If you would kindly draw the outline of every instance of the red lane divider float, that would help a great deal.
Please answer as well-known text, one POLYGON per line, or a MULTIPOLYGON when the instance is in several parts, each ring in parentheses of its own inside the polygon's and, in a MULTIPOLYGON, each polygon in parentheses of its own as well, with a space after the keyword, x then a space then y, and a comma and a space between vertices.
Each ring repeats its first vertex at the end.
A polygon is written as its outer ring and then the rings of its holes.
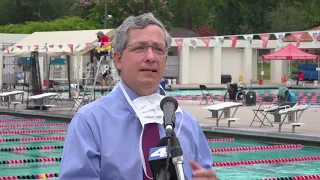
POLYGON ((70 124, 68 123, 54 123, 50 124, 26 124, 10 125, 0 125, 0 128, 18 128, 33 127, 54 127, 63 126, 67 126, 70 124))
POLYGON ((4 123, 15 122, 43 122, 46 120, 44 119, 8 119, 4 120, 0 120, 0 123, 4 123))
POLYGON ((43 173, 43 174, 30 175, 14 176, 6 176, 0 177, 0 180, 11 180, 26 179, 41 179, 52 178, 57 177, 60 175, 57 173, 46 173, 48 174, 43 173))
POLYGON ((0 161, 0 164, 21 164, 25 163, 40 162, 60 162, 61 160, 61 158, 57 158, 51 157, 53 158, 47 157, 49 158, 44 158, 30 159, 16 160, 12 160, 0 161))
POLYGON ((286 158, 273 159, 261 160, 255 160, 243 161, 225 162, 221 162, 213 163, 213 166, 217 167, 224 166, 237 166, 244 165, 261 164, 265 164, 282 163, 292 162, 303 161, 318 161, 320 160, 320 156, 312 156, 310 157, 304 157, 286 158))
POLYGON ((68 131, 65 129, 51 129, 49 130, 30 130, 14 131, 0 131, 0 134, 7 135, 22 134, 32 134, 47 133, 59 133, 68 131))
POLYGON ((211 149, 212 154, 213 153, 220 152, 225 152, 242 151, 254 151, 269 150, 286 149, 301 149, 303 146, 300 144, 285 144, 287 145, 282 145, 264 146, 259 146, 245 147, 241 147, 223 148, 217 148, 211 149))
POLYGON ((221 142, 234 141, 234 138, 211 138, 206 140, 208 141, 206 142, 221 142))
POLYGON ((5 148, 1 148, 0 151, 20 151, 35 150, 48 150, 57 149, 61 149, 64 147, 62 146, 40 146, 36 147, 21 147, 5 148))
POLYGON ((63 141, 65 140, 65 136, 54 136, 50 137, 51 136, 47 137, 43 137, 27 138, 22 138, 8 139, 10 138, 4 139, 0 139, 0 143, 7 142, 18 142, 16 141, 24 142, 28 142, 43 141, 63 141))
POLYGON ((317 174, 313 175, 307 175, 297 176, 289 177, 273 178, 266 178, 260 180, 276 180, 285 179, 300 180, 319 180, 320 178, 320 174, 317 174))

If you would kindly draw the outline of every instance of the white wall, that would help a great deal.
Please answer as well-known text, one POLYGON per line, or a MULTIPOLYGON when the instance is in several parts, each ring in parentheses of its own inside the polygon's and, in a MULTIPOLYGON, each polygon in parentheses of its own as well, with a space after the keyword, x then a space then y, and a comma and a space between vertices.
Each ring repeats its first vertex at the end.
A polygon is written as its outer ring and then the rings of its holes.
POLYGON ((190 65, 189 69, 190 73, 189 78, 189 83, 207 83, 211 81, 211 66, 212 60, 211 62, 212 52, 211 48, 208 50, 203 47, 197 47, 196 49, 193 48, 189 48, 190 65))
POLYGON ((234 48, 222 48, 222 67, 221 74, 228 74, 232 76, 232 81, 239 81, 239 76, 242 75, 242 49, 234 48))

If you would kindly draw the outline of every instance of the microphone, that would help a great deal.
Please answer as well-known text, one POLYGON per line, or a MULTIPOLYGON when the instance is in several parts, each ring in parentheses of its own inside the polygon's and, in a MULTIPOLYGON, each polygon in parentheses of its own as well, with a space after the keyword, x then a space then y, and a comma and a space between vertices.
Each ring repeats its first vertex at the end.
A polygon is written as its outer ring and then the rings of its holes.
POLYGON ((169 154, 170 154, 168 150, 167 141, 166 137, 160 140, 157 146, 158 147, 152 148, 150 149, 149 158, 149 162, 154 180, 177 180, 177 174, 171 158, 169 154), (168 157, 169 159, 169 164, 168 171, 166 171, 167 159, 168 157))
POLYGON ((176 118, 175 115, 175 111, 176 111, 178 107, 178 103, 174 98, 170 97, 166 97, 162 99, 160 103, 160 107, 164 114, 164 128, 166 129, 166 133, 167 137, 171 137, 174 129, 175 127, 175 122, 176 118))
POLYGON ((164 141, 167 141, 167 149, 162 149, 167 151, 171 157, 167 156, 166 159, 166 164, 164 176, 166 179, 166 174, 170 176, 169 170, 171 173, 170 169, 170 165, 171 163, 173 164, 175 168, 175 172, 172 174, 176 175, 176 179, 181 180, 185 180, 184 174, 183 163, 183 152, 178 139, 174 131, 176 118, 175 115, 175 111, 176 111, 178 107, 178 103, 174 98, 170 97, 164 97, 160 103, 160 107, 163 112, 164 116, 163 118, 164 122, 164 127, 166 131, 166 136, 164 141))

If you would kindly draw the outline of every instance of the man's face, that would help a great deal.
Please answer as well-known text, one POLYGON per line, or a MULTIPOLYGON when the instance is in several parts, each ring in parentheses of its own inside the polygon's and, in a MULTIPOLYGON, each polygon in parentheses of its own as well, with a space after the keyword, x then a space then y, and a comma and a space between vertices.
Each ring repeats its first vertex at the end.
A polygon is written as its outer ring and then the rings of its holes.
POLYGON ((155 25, 149 25, 143 29, 134 29, 130 30, 128 35, 128 40, 126 48, 123 52, 122 55, 118 52, 115 53, 114 57, 117 68, 121 71, 121 76, 122 80, 126 82, 127 85, 132 86, 139 86, 135 88, 150 88, 154 90, 157 89, 160 82, 165 72, 166 63, 167 57, 167 49, 165 41, 165 35, 162 29, 155 25))

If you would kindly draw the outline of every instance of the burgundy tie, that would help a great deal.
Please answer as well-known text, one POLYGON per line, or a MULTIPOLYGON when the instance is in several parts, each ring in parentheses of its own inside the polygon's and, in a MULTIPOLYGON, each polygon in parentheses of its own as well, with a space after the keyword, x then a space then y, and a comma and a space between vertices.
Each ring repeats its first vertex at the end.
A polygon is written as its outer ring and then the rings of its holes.
MULTIPOLYGON (((151 123, 145 125, 144 132, 142 138, 142 148, 143 150, 146 167, 146 171, 149 177, 152 178, 152 174, 148 159, 149 155, 150 148, 152 148, 156 147, 160 139, 159 131, 157 123, 151 123)), ((146 176, 144 172, 143 173, 143 180, 149 180, 146 176)))

